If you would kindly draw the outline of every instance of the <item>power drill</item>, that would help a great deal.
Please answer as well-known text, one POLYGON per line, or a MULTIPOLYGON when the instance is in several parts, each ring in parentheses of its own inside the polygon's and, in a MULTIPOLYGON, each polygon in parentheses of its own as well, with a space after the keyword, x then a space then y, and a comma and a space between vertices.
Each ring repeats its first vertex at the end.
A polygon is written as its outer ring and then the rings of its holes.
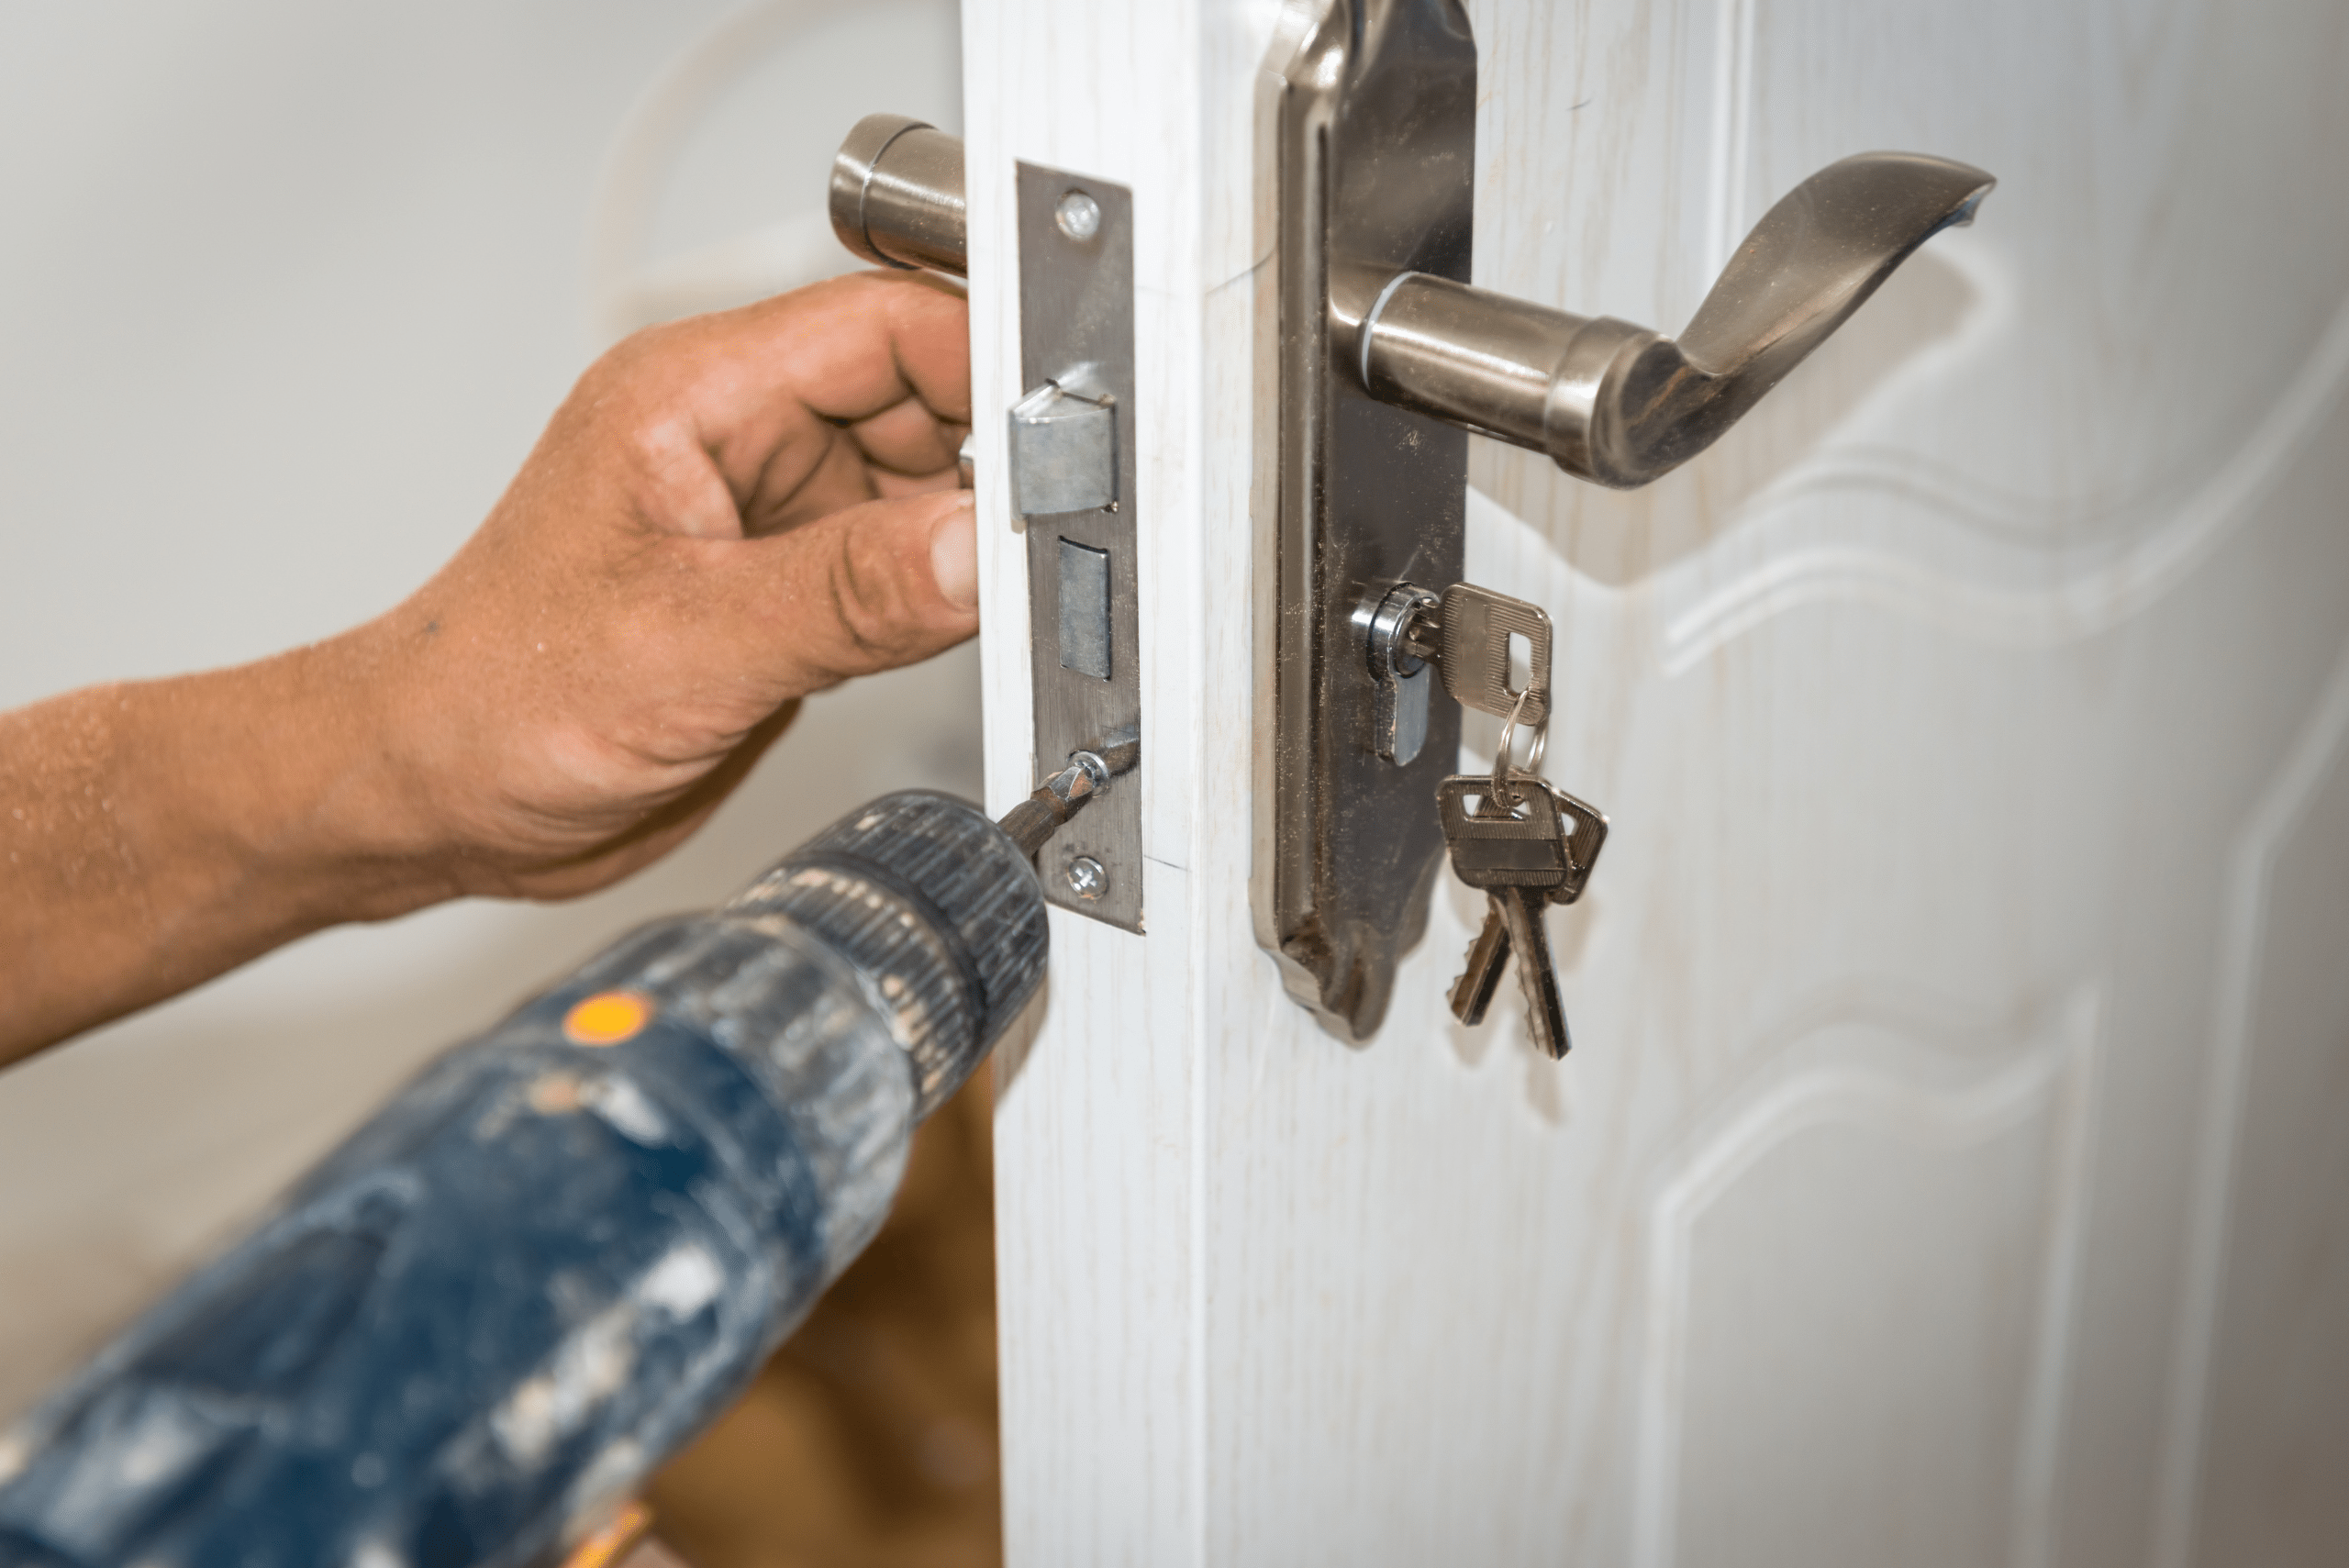
POLYGON ((722 907, 641 927, 481 1037, 443 1055, 300 1183, 247 1239, 177 1287, 0 1442, 0 1563, 11 1568, 447 1568, 550 1562, 611 1516, 650 1472, 715 1418, 881 1225, 900 1179, 913 1127, 963 1083, 1023 1007, 1044 974, 1049 927, 1032 856, 1054 829, 1139 756, 1130 734, 1082 751, 997 824, 966 803, 926 791, 888 795, 831 825, 722 907))

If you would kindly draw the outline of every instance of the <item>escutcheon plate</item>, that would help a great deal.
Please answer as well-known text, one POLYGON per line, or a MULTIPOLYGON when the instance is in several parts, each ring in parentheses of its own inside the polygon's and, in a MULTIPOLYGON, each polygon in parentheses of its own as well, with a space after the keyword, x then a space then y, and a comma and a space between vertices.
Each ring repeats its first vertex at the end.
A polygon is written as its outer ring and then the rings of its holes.
POLYGON ((1467 436, 1456 428, 1372 400, 1362 388, 1357 329, 1383 281, 1406 269, 1466 283, 1470 274, 1476 59, 1472 31, 1458 0, 1339 0, 1284 39, 1269 65, 1278 261, 1278 395, 1273 607, 1274 712, 1265 734, 1255 900, 1260 939, 1280 957, 1290 992, 1345 1038, 1366 1040, 1385 1018, 1397 960, 1425 935, 1431 882, 1444 856, 1434 796, 1458 757, 1460 715, 1450 702, 1431 705, 1424 745, 1402 766, 1378 755, 1379 694, 1355 615, 1398 583, 1453 584, 1463 573, 1467 436))

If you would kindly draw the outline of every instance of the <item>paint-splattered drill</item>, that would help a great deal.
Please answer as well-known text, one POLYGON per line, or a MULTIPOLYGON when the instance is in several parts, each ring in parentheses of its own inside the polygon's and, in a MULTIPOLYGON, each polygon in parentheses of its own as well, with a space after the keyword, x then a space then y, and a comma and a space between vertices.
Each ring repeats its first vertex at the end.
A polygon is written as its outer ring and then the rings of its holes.
POLYGON ((970 1074, 1040 984, 1049 939, 1032 855, 1054 828, 1135 758, 1131 741, 1079 755, 998 826, 964 803, 928 792, 890 795, 834 824, 720 909, 643 927, 479 1039, 446 1054, 306 1178, 248 1239, 173 1293, 0 1443, 0 1564, 53 1567, 428 1568, 548 1562, 599 1522, 658 1464, 718 1415, 881 1224, 899 1180, 912 1128, 970 1074))

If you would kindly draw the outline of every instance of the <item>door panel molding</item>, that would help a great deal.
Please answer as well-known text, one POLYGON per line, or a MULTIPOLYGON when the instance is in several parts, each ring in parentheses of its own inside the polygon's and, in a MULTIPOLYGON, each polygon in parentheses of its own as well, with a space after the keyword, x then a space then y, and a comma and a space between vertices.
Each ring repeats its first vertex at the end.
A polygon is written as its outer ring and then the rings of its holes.
POLYGON ((1872 146, 1930 142, 1987 168, 2026 170, 1994 199, 1997 222, 1943 238, 1711 455, 1703 475, 1675 476, 1643 498, 1594 496, 1520 453, 1478 442, 1471 481, 1542 529, 1597 581, 1654 585, 1665 608, 1664 668, 1686 673, 1778 615, 1822 605, 1865 605, 1991 647, 2056 648, 2111 630, 2168 597, 2216 552, 2326 423, 2349 373, 2349 305, 2337 259, 2349 227, 2349 200, 2299 175, 2299 150, 2349 136, 2349 117, 2327 73, 2349 24, 2323 12, 2271 10, 2240 27, 2219 27, 2190 0, 2157 0, 2129 17, 2051 24, 2043 7, 1998 0, 1876 39, 1866 83, 1843 69, 1857 36, 1831 12, 1753 0, 1694 0, 1643 9, 1636 29, 1601 7, 1567 49, 1502 0, 1479 0, 1476 24, 1489 47, 1506 28, 1531 46, 1522 65, 1497 62, 1478 210, 1545 215, 1479 226, 1479 284, 1565 306, 1602 294, 1680 320, 1750 212, 1822 160, 1872 146), (1898 342, 1893 321, 1929 274, 1966 296, 1960 317, 1898 342), (1596 135, 1610 95, 1639 95, 1642 116, 1596 135), (1563 84, 1545 95, 1533 62, 1542 54, 1563 84), (2128 48, 2099 47, 2099 28, 2128 34, 2128 48))
POLYGON ((2246 823, 2229 859, 2226 909, 2196 1145, 2186 1271, 2174 1344, 2153 1532, 2153 1568, 2185 1568, 2191 1562, 2210 1399, 2211 1365, 2222 1300, 2229 1221, 2246 1087, 2254 1041, 2256 992, 2266 939, 2270 890, 2278 858, 2349 744, 2349 645, 2345 645, 2285 762, 2246 823))
POLYGON ((1944 1031, 1887 1018, 1861 994, 1782 1047, 1773 1066, 1758 1073, 1699 1124, 1653 1188, 1645 1221, 1645 1337, 1639 1374, 1632 1562, 1639 1568, 1669 1568, 1676 1562, 1692 1289, 1699 1221, 1770 1158, 1809 1134, 1840 1128, 1875 1134, 1924 1157, 1971 1152, 2042 1118, 2050 1124, 2036 1300, 2017 1432, 2009 1561, 2020 1568, 2040 1568, 2052 1560, 2051 1514, 2073 1318, 2088 1204, 2102 985, 2086 982, 2016 1034, 2015 1047, 1986 1060, 1976 1038, 1970 1050, 1954 1051, 1944 1031))
MULTIPOLYGON (((2120 548, 2088 551, 2063 548, 2059 535, 2037 546, 1982 535, 2053 532, 2058 520, 2052 506, 2033 517, 2019 500, 1999 516, 1967 509, 1966 485, 1932 460, 1887 447, 1829 450, 1748 504, 1724 542, 1664 593, 1682 601, 1664 622, 1662 662, 1667 674, 1685 674, 1782 614, 1822 605, 1864 605, 1993 647, 2052 647, 2102 634, 2150 608, 2185 582, 2248 519, 2315 436, 2329 429, 2349 373, 2349 301, 2342 303, 2311 351, 2240 444, 2200 482, 2120 548), (1824 509, 1834 521, 1827 528, 1809 526, 1824 509), (1951 556, 1973 557, 1955 571, 1951 556)), ((1951 236, 1946 257, 1967 255, 1962 236, 1951 236)), ((2163 508, 2150 496, 2124 507, 2163 508)))

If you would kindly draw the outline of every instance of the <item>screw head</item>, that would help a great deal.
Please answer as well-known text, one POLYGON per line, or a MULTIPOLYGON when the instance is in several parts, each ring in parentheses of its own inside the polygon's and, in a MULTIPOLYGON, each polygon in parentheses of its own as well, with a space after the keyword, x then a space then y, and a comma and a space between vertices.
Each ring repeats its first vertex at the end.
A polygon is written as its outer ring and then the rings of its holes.
POLYGON ((1072 239, 1082 241, 1090 239, 1100 230, 1101 212, 1097 201, 1082 190, 1071 190, 1061 198, 1055 209, 1055 221, 1060 229, 1072 239))
POLYGON ((1109 881, 1108 871, 1098 861, 1089 856, 1079 855, 1070 860, 1064 869, 1064 880, 1071 893, 1078 898, 1088 901, 1097 900, 1107 892, 1109 881))

